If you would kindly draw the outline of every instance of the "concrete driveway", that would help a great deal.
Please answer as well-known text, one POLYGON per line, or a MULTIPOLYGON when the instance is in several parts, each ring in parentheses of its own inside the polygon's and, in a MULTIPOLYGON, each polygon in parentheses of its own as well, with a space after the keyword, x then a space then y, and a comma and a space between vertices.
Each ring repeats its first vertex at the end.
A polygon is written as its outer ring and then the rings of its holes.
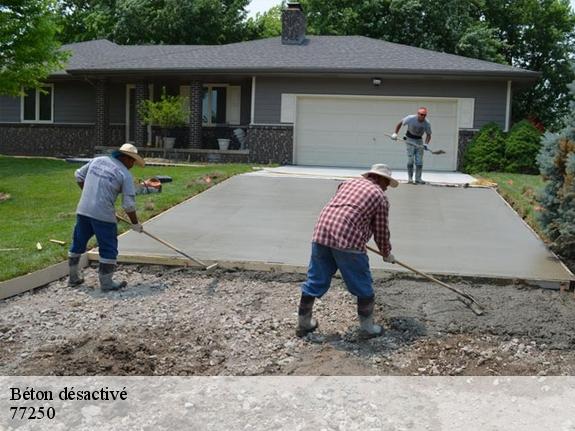
MULTIPOLYGON (((284 270, 304 271, 308 264, 312 231, 319 212, 334 193, 341 180, 319 175, 284 175, 276 173, 246 174, 234 177, 171 209, 145 224, 145 229, 201 260, 220 262, 222 266, 236 266, 256 269, 282 264, 284 270)), ((441 187, 431 185, 419 186, 401 184, 398 188, 387 190, 391 206, 390 218, 393 252, 398 259, 424 272, 464 276, 561 282, 573 277, 555 256, 547 250, 543 243, 493 189, 441 187)), ((130 232, 120 237, 120 261, 141 262, 157 262, 180 255, 141 234, 130 232)), ((383 263, 376 255, 370 255, 374 269, 401 270, 400 266, 383 263)))

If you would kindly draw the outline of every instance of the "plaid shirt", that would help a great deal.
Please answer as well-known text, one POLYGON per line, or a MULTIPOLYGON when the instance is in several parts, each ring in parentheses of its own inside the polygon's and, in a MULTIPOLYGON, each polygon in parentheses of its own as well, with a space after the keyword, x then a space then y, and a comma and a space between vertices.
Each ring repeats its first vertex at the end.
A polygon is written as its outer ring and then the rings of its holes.
POLYGON ((389 203, 382 189, 373 180, 366 178, 348 180, 341 183, 336 194, 321 212, 315 227, 312 241, 330 247, 345 250, 357 250, 366 252, 366 245, 372 235, 381 253, 386 256, 391 252, 390 235, 388 224, 389 203))

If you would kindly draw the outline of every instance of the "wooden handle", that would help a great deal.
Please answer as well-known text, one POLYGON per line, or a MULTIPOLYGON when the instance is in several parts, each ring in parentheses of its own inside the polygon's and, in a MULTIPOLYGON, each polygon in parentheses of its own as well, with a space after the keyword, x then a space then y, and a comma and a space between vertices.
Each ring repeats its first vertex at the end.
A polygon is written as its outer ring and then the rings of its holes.
MULTIPOLYGON (((395 258, 395 263, 409 270, 430 280, 458 294, 466 298, 471 301, 475 302, 475 300, 468 294, 435 278, 408 265, 396 259, 395 258)), ((368 250, 369 250, 381 256, 383 256, 379 251, 369 246, 366 246, 368 250)))
MULTIPOLYGON (((215 265, 212 265, 209 267, 203 262, 187 254, 174 246, 168 242, 150 233, 145 230, 141 231, 148 236, 180 254, 192 261, 206 268, 210 268, 215 265)), ((120 220, 131 225, 132 223, 118 214, 115 216, 120 220)))

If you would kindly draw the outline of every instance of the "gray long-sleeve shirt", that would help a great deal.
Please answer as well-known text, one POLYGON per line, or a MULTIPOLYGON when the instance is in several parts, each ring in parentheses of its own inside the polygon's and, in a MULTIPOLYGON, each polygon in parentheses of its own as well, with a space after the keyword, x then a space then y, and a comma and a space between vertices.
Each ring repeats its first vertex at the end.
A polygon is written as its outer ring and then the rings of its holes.
POLYGON ((76 213, 102 221, 116 223, 115 202, 119 194, 123 195, 122 207, 127 212, 135 211, 135 189, 132 176, 127 168, 120 160, 107 156, 95 158, 75 172, 76 181, 84 183, 82 194, 77 209, 76 213))

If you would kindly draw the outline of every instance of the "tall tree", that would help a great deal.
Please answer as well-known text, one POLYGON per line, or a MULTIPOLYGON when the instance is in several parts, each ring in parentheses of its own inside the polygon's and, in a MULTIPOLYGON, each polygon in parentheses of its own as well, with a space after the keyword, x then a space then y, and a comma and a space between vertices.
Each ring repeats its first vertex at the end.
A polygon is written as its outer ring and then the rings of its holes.
POLYGON ((568 111, 571 98, 567 85, 575 78, 570 62, 574 54, 575 16, 570 7, 569 0, 486 0, 485 9, 485 19, 498 29, 501 40, 505 43, 503 52, 508 64, 541 72, 542 76, 536 85, 529 90, 515 96, 513 108, 514 120, 529 117, 537 117, 547 127, 553 129, 561 126, 568 111))
POLYGON ((223 44, 244 40, 247 34, 246 9, 250 0, 67 0, 60 0, 66 37, 65 42, 103 38, 122 44, 223 44))
POLYGON ((56 39, 57 33, 53 4, 52 0, 15 0, 11 1, 4 1, 0 6, 0 94, 17 96, 22 93, 22 89, 28 87, 38 87, 41 81, 51 73, 62 68, 67 57, 66 53, 59 51, 60 46, 56 39))

